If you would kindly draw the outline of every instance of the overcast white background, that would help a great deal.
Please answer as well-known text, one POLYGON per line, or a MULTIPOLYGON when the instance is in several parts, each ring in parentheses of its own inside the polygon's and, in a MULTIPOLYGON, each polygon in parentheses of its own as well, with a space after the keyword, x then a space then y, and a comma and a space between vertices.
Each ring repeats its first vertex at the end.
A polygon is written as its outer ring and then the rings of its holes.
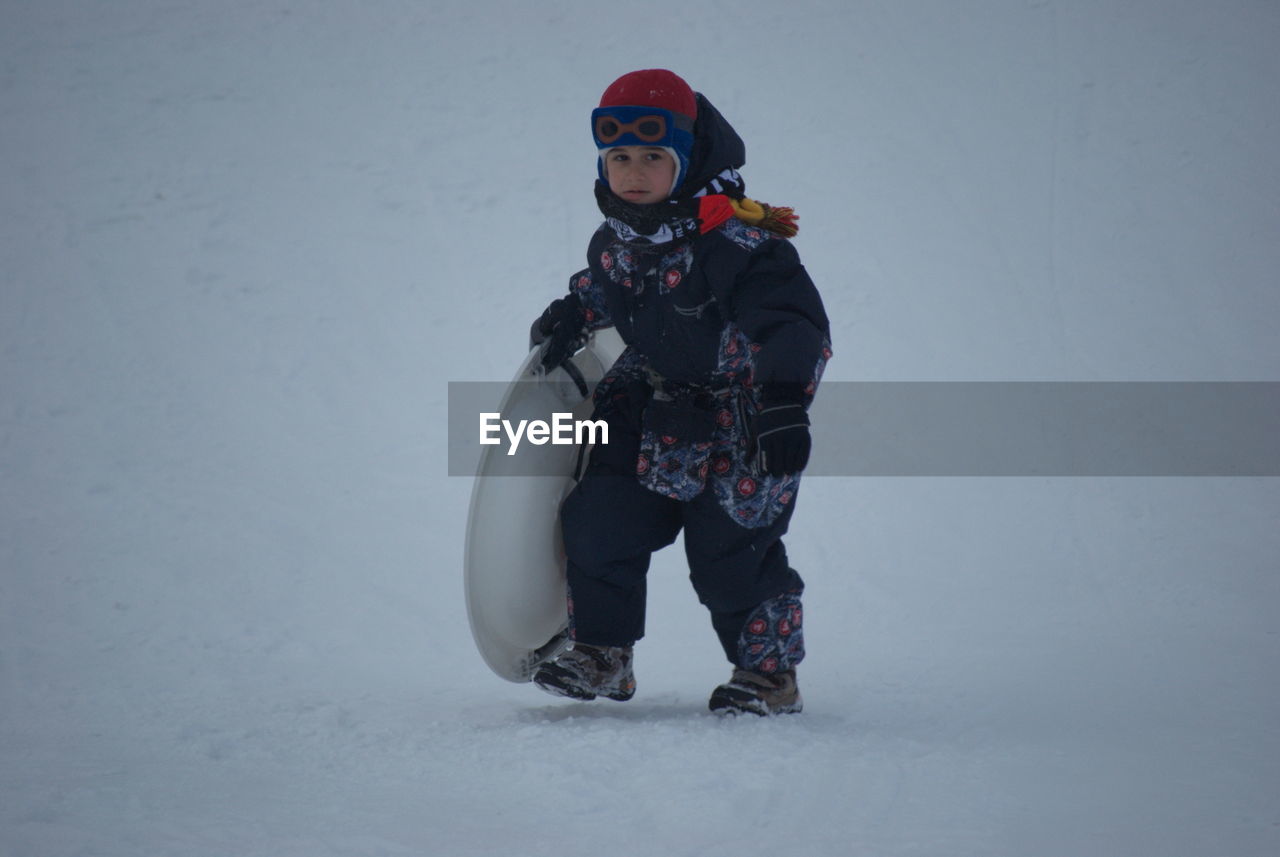
POLYGON ((748 142, 748 192, 801 213, 798 248, 827 302, 836 346, 828 380, 1279 381, 1280 5, 1262 0, 895 2, 377 2, 1 0, 0 34, 0 852, 4 857, 498 855, 1271 855, 1280 851, 1280 688, 1274 679, 1280 636, 1280 489, 1274 480, 1209 478, 819 478, 806 481, 788 548, 808 584, 803 716, 768 721, 716 720, 704 712, 708 692, 729 673, 675 548, 653 564, 649 634, 637 647, 638 696, 629 704, 568 704, 490 675, 471 644, 461 592, 462 536, 470 479, 446 476, 447 381, 504 381, 522 358, 529 320, 564 289, 598 220, 588 113, 613 77, 638 67, 671 66, 712 99, 748 142))

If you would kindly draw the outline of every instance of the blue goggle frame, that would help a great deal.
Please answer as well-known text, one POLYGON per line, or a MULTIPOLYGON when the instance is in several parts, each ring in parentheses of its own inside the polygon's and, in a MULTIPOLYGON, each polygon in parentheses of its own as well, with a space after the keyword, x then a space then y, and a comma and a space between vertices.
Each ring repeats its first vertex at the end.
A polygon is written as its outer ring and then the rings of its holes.
POLYGON ((688 117, 659 108, 638 106, 614 106, 592 110, 592 131, 597 147, 602 149, 620 146, 646 146, 669 147, 684 153, 691 151, 693 140, 693 121, 688 117))

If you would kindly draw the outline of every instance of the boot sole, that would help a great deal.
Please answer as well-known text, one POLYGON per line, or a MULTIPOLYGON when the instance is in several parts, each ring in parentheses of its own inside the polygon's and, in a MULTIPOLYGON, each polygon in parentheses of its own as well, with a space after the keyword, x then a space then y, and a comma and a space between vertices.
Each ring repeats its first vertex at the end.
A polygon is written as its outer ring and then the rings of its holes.
POLYGON ((795 702, 775 706, 771 706, 764 700, 747 691, 731 687, 721 687, 714 691, 709 701, 709 709, 715 714, 725 716, 735 716, 739 714, 751 714, 761 717, 801 713, 804 704, 798 693, 795 702))
POLYGON ((583 701, 592 701, 600 695, 615 701, 623 702, 632 699, 635 692, 634 685, 627 689, 600 694, 586 689, 568 680, 566 674, 556 670, 552 664, 539 669, 533 680, 534 684, 544 691, 555 696, 583 701))

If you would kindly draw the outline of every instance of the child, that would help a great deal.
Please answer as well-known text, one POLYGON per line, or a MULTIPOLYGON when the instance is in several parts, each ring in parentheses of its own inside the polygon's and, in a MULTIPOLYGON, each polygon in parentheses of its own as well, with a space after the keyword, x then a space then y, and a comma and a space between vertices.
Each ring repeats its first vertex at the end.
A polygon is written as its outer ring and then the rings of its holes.
POLYGON ((571 354, 587 331, 613 325, 628 346, 594 392, 594 418, 609 421, 609 444, 594 447, 583 477, 562 506, 561 523, 566 553, 572 648, 537 671, 533 681, 549 693, 579 699, 629 700, 635 693, 632 646, 643 635, 647 570, 652 552, 672 543, 682 529, 692 584, 734 669, 731 680, 713 690, 709 705, 714 712, 768 715, 801 711, 795 668, 803 657, 800 576, 789 566, 783 542, 810 447, 807 410, 830 352, 828 321, 818 293, 787 238, 796 233, 794 213, 747 199, 738 169, 745 161, 744 144, 733 129, 706 98, 669 70, 642 70, 623 75, 606 89, 591 122, 599 154, 596 198, 605 219, 589 243, 587 269, 571 277, 569 295, 553 302, 531 328, 534 341, 544 343, 544 364, 552 368, 571 354))

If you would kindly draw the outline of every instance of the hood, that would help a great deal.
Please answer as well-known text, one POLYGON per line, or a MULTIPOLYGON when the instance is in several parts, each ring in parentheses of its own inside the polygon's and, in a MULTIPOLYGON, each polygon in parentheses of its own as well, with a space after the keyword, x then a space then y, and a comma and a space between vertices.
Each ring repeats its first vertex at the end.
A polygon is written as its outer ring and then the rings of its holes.
POLYGON ((681 186, 679 197, 686 197, 699 190, 728 168, 739 169, 745 164, 745 145, 735 130, 703 94, 696 93, 697 117, 694 130, 694 141, 687 174, 681 186))

